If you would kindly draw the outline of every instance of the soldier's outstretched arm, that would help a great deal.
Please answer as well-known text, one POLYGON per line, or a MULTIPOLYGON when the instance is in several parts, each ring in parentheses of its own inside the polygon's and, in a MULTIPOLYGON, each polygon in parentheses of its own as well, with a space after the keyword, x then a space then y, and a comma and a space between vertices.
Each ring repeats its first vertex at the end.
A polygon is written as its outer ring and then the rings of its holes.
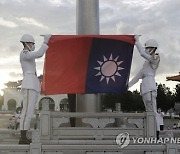
POLYGON ((145 52, 145 48, 143 47, 142 46, 139 40, 139 35, 135 35, 134 39, 135 37, 135 44, 141 56, 149 61, 152 59, 152 56, 149 54, 145 52))
POLYGON ((26 60, 30 60, 35 59, 42 57, 47 50, 48 48, 48 43, 51 36, 51 34, 48 34, 44 36, 44 42, 41 46, 39 50, 35 52, 26 52, 22 54, 22 58, 26 60))
POLYGON ((133 85, 139 81, 140 78, 141 80, 143 76, 142 69, 137 73, 137 74, 128 84, 128 88, 132 87, 133 85))
POLYGON ((39 50, 35 52, 25 52, 21 54, 22 58, 25 60, 29 60, 36 59, 42 57, 47 50, 48 49, 48 45, 44 43, 43 43, 39 50))

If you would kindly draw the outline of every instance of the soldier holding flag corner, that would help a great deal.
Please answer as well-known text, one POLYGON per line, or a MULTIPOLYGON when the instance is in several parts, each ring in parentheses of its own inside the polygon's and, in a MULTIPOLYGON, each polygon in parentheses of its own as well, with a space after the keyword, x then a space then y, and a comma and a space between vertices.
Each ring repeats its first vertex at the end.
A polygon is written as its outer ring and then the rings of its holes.
POLYGON ((27 138, 26 134, 27 132, 30 128, 30 122, 34 112, 34 108, 38 98, 38 95, 40 91, 40 83, 36 73, 36 66, 35 59, 42 57, 47 50, 48 48, 48 42, 51 36, 50 34, 45 35, 44 37, 44 41, 39 50, 38 51, 34 51, 35 49, 35 42, 34 37, 28 34, 24 34, 21 38, 20 42, 22 43, 24 48, 23 49, 20 54, 20 61, 23 73, 22 89, 21 91, 23 99, 23 108, 21 113, 20 122, 20 127, 21 135, 19 140, 19 144, 30 144, 31 142, 31 140, 27 138))

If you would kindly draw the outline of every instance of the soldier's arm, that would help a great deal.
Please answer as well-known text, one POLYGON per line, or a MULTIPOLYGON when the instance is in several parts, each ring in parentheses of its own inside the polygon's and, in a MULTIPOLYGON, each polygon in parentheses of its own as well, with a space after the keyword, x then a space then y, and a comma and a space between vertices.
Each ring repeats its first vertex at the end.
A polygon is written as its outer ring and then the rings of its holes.
POLYGON ((29 51, 31 52, 26 52, 22 53, 22 58, 25 60, 29 60, 36 59, 42 57, 47 50, 48 49, 48 45, 45 43, 43 43, 39 50, 35 52, 29 51))
POLYGON ((152 57, 151 55, 145 52, 145 48, 143 47, 142 46, 139 40, 137 39, 135 43, 136 46, 141 56, 146 59, 146 60, 151 61, 152 57))
POLYGON ((132 87, 133 85, 139 81, 139 79, 142 79, 143 73, 142 72, 142 68, 137 74, 128 84, 128 88, 132 87))

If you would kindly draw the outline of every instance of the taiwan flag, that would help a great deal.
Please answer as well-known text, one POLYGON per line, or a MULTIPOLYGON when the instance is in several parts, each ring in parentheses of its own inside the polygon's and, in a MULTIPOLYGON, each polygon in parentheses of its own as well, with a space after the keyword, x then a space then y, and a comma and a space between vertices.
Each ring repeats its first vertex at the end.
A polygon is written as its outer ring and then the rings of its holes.
POLYGON ((131 65, 134 45, 134 35, 53 35, 48 43, 49 47, 45 57, 43 77, 42 84, 42 92, 46 95, 60 94, 87 93, 121 93, 127 90, 127 87, 129 79, 131 65))

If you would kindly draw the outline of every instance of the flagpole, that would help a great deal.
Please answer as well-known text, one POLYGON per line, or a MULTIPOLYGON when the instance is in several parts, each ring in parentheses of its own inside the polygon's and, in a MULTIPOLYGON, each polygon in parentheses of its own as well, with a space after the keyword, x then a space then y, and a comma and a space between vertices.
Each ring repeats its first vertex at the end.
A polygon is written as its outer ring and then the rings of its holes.
POLYGON ((90 34, 99 34, 99 0, 77 0, 76 11, 76 31, 78 35, 83 34, 81 35, 90 34))
MULTIPOLYGON (((76 27, 77 35, 100 34, 99 33, 99 0, 77 0, 76 13, 76 27)), ((100 112, 100 94, 77 94, 76 103, 76 111, 79 112, 100 112)), ((76 121, 77 126, 78 125, 82 125, 80 123, 76 121)))

